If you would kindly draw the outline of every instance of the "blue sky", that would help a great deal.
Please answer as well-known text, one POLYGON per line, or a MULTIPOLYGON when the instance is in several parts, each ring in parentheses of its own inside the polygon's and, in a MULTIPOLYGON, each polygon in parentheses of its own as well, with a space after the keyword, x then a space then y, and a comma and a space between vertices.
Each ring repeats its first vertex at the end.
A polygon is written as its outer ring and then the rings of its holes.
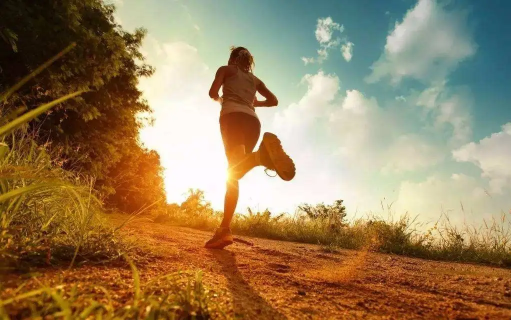
POLYGON ((393 203, 397 213, 419 214, 423 222, 432 220, 447 211, 455 221, 478 220, 511 208, 511 125, 509 54, 511 50, 511 29, 506 16, 511 4, 505 1, 444 1, 436 0, 348 1, 210 1, 116 0, 118 21, 128 30, 141 26, 149 31, 143 50, 148 62, 158 69, 151 79, 142 81, 140 86, 154 110, 155 126, 141 131, 142 142, 159 152, 166 170, 166 186, 170 201, 179 201, 188 187, 202 188, 217 209, 221 209, 225 161, 218 129, 219 106, 207 98, 207 92, 216 68, 226 63, 229 45, 244 45, 256 58, 255 72, 279 98, 279 107, 258 111, 265 130, 277 133, 297 164, 297 178, 288 183, 268 178, 259 170, 252 171, 242 183, 239 211, 243 212, 246 207, 292 212, 302 202, 330 202, 336 199, 344 199, 351 214, 378 211, 381 199, 393 203))

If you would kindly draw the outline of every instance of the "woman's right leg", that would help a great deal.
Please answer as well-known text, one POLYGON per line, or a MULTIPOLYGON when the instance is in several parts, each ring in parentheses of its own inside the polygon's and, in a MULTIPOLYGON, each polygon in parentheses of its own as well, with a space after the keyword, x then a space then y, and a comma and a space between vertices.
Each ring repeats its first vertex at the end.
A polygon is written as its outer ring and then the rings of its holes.
POLYGON ((230 161, 229 176, 238 180, 244 177, 244 175, 257 166, 262 165, 259 152, 253 152, 260 136, 261 126, 258 119, 249 115, 241 113, 235 115, 238 128, 236 131, 236 135, 241 139, 237 139, 238 143, 243 145, 243 152, 238 151, 230 161))

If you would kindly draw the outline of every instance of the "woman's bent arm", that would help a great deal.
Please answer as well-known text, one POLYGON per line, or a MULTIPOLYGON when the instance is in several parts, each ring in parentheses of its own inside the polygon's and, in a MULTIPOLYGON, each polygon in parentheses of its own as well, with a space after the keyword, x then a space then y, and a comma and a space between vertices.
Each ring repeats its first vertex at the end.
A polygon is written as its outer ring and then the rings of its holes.
POLYGON ((266 98, 266 100, 260 101, 259 101, 255 99, 254 102, 254 107, 273 107, 278 105, 278 100, 276 96, 269 90, 263 82, 259 80, 259 82, 257 86, 257 90, 262 96, 266 98))
POLYGON ((226 71, 226 67, 222 66, 217 70, 214 81, 213 82, 209 91, 209 95, 212 100, 218 101, 220 97, 219 98, 219 93, 218 93, 224 81, 226 71))

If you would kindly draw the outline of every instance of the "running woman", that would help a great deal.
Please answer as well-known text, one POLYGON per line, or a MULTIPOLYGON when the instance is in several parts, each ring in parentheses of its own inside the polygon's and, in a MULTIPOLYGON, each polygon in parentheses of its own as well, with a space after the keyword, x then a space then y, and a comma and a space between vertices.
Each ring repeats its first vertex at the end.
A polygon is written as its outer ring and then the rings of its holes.
POLYGON ((278 100, 262 81, 253 74, 254 59, 250 52, 244 47, 232 47, 227 66, 221 66, 217 71, 209 92, 210 98, 221 103, 220 121, 220 128, 226 156, 228 161, 228 175, 224 205, 224 216, 220 226, 216 231, 213 237, 205 244, 206 248, 221 249, 233 243, 233 237, 230 229, 230 225, 237 205, 239 194, 239 180, 254 167, 262 165, 267 169, 275 171, 284 181, 289 181, 294 178, 296 170, 292 159, 285 153, 277 136, 269 132, 264 133, 263 138, 258 150, 254 152, 255 147, 260 136, 261 124, 255 111, 255 107, 274 107, 278 105, 278 100), (260 101, 256 100, 256 92, 260 93, 266 100, 260 101), (223 85, 223 96, 219 97, 219 90, 223 85))

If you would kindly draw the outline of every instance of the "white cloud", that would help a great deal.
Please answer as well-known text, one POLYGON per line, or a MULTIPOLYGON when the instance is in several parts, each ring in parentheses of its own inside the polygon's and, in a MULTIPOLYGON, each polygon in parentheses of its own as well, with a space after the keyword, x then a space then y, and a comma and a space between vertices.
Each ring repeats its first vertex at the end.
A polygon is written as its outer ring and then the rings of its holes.
POLYGON ((298 141, 297 135, 306 134, 301 138, 306 139, 308 130, 312 129, 315 121, 319 118, 325 117, 331 107, 330 102, 335 98, 339 91, 340 83, 338 76, 327 74, 320 70, 317 74, 313 75, 309 74, 302 77, 301 84, 307 84, 307 92, 297 103, 293 103, 275 114, 275 126, 279 132, 286 139, 298 141))
POLYGON ((203 63, 196 48, 184 42, 177 42, 160 44, 153 39, 150 47, 144 50, 154 52, 165 60, 157 70, 157 74, 149 79, 145 80, 142 85, 145 93, 152 95, 168 95, 169 91, 173 93, 173 100, 184 101, 194 100, 203 101, 207 94, 198 96, 197 93, 206 88, 206 94, 208 89, 210 72, 208 67, 203 63), (155 85, 156 80, 160 82, 160 85, 155 85), (151 86, 145 84, 151 83, 151 86))
POLYGON ((483 139, 477 143, 471 142, 461 147, 453 152, 453 156, 456 161, 463 162, 470 162, 478 166, 482 171, 482 176, 490 180, 490 191, 498 194, 502 193, 505 188, 511 188, 511 122, 503 126, 501 131, 483 139))
POLYGON ((462 61, 471 56, 476 52, 477 47, 472 38, 467 25, 466 13, 461 11, 449 10, 443 5, 434 0, 419 0, 414 8, 409 10, 401 23, 396 22, 395 27, 387 37, 384 53, 380 57, 371 67, 372 72, 365 80, 371 83, 388 76, 393 83, 398 83, 402 78, 407 77, 427 81, 442 79, 462 61))
POLYGON ((334 31, 339 31, 342 33, 345 27, 333 21, 331 17, 328 17, 323 19, 318 19, 317 25, 315 33, 316 38, 320 44, 324 44, 326 45, 331 42, 334 31))
POLYGON ((463 88, 448 88, 445 82, 441 82, 428 88, 421 93, 416 100, 416 104, 421 107, 426 115, 432 115, 435 120, 433 124, 433 129, 438 130, 442 130, 446 128, 450 128, 449 137, 450 135, 450 141, 453 146, 458 146, 469 141, 472 134, 472 119, 470 113, 473 104, 473 100, 469 91, 463 88))
POLYGON ((368 204, 362 180, 357 180, 352 171, 349 163, 339 164, 339 158, 334 156, 335 150, 343 143, 329 133, 329 127, 336 127, 330 121, 329 116, 342 102, 340 95, 340 82, 337 76, 320 71, 316 74, 309 74, 304 76, 301 83, 307 86, 307 91, 302 98, 286 107, 277 109, 272 121, 266 130, 276 133, 280 138, 287 153, 292 156, 297 168, 296 178, 290 183, 281 186, 279 182, 272 181, 264 188, 271 194, 278 194, 280 198, 287 198, 290 203, 289 208, 302 203, 331 202, 336 199, 345 199, 347 206, 354 209, 359 203, 368 204), (300 195, 298 200, 296 195, 300 195))
POLYGON ((418 169, 427 168, 443 160, 445 156, 442 151, 438 146, 433 144, 423 137, 415 134, 403 134, 396 139, 389 147, 387 151, 387 164, 382 169, 383 174, 384 173, 411 172, 418 169))
POLYGON ((348 63, 352 58, 354 44, 351 42, 347 42, 341 46, 341 51, 344 58, 348 63))
POLYGON ((340 82, 337 76, 320 72, 314 75, 306 75, 301 82, 308 84, 308 91, 299 102, 293 104, 276 114, 275 121, 275 127, 285 140, 290 142, 297 141, 297 150, 305 143, 315 144, 320 151, 317 157, 332 157, 357 171, 364 172, 368 171, 385 173, 410 171, 430 166, 440 161, 443 157, 440 152, 427 138, 410 133, 403 124, 408 120, 400 116, 402 110, 395 108, 381 108, 375 98, 367 98, 358 90, 347 90, 344 96, 341 95, 340 82))
POLYGON ((121 25, 122 25, 122 20, 118 14, 116 13, 113 14, 114 21, 116 24, 121 25))
POLYGON ((334 38, 334 33, 338 32, 339 34, 344 32, 344 26, 333 21, 331 17, 318 19, 316 28, 315 35, 320 47, 317 51, 318 58, 306 57, 301 58, 305 65, 312 63, 321 63, 327 59, 329 54, 328 51, 339 46, 343 42, 342 51, 343 55, 347 61, 351 60, 354 43, 348 42, 346 38, 342 40, 338 37, 334 38))
POLYGON ((399 212, 403 212, 408 211, 412 217, 418 215, 420 220, 424 222, 434 222, 439 219, 442 213, 447 214, 453 225, 459 225, 465 222, 471 224, 475 223, 480 224, 483 218, 487 219, 493 216, 498 216, 501 210, 506 210, 511 204, 510 199, 493 199, 488 196, 485 191, 485 184, 477 179, 463 174, 456 173, 448 177, 443 177, 436 175, 428 177, 426 180, 419 182, 405 181, 401 183, 395 208, 399 212))
MULTIPOLYGON (((351 212, 359 205, 374 209, 374 200, 381 196, 390 194, 370 188, 372 184, 378 185, 379 190, 386 189, 381 183, 387 183, 391 180, 396 180, 398 194, 395 209, 398 214, 409 211, 412 216, 419 215, 419 221, 434 221, 439 218, 442 212, 448 214, 453 224, 470 223, 481 223, 483 218, 488 219, 511 207, 511 200, 503 196, 490 198, 486 193, 486 189, 493 184, 460 172, 446 177, 434 175, 422 181, 404 181, 399 184, 399 175, 405 173, 418 173, 444 161, 450 152, 453 143, 445 137, 456 137, 471 129, 456 129, 457 119, 470 115, 462 108, 469 100, 459 88, 449 89, 442 86, 402 99, 402 103, 382 107, 374 97, 368 97, 358 90, 341 91, 341 85, 337 76, 320 71, 316 74, 304 76, 303 82, 308 88, 306 94, 297 102, 277 113, 271 129, 281 137, 284 145, 294 157, 305 185, 293 185, 289 194, 304 194, 306 199, 322 199, 320 194, 324 194, 325 199, 332 199, 336 197, 328 188, 341 191, 351 212), (436 130, 438 125, 451 127, 448 133, 436 130), (314 185, 314 197, 308 198, 309 185, 314 185), (326 189, 315 175, 325 176, 326 189), (425 113, 417 112, 412 106, 419 106, 425 113), (372 201, 373 206, 366 204, 372 201)), ((510 177, 511 173, 496 165, 511 163, 509 147, 500 147, 499 157, 487 166, 502 175, 510 177)), ((507 124, 492 142, 496 145, 511 146, 511 124, 507 124)), ((482 154, 491 153, 481 149, 482 154)))
POLYGON ((367 98, 360 92, 356 90, 348 90, 340 108, 337 108, 330 118, 332 125, 335 129, 332 130, 333 136, 340 146, 337 150, 341 160, 349 159, 353 166, 357 166, 364 170, 370 170, 380 172, 385 174, 418 170, 435 164, 442 160, 442 152, 427 136, 423 136, 410 132, 405 123, 412 120, 398 115, 403 111, 397 107, 393 108, 381 108, 375 98, 367 98))
POLYGON ((307 65, 311 63, 314 63, 315 59, 314 61, 314 58, 309 58, 303 57, 301 58, 305 65, 307 65))
POLYGON ((182 11, 186 17, 189 23, 189 26, 193 28, 195 31, 200 32, 200 28, 198 24, 195 21, 195 20, 192 15, 188 6, 182 3, 181 2, 180 8, 181 6, 182 11))
POLYGON ((119 7, 120 7, 124 5, 124 0, 111 0, 113 4, 119 7))
POLYGON ((317 60, 316 61, 320 63, 327 59, 328 57, 328 52, 326 47, 322 48, 317 50, 318 56, 317 60))

